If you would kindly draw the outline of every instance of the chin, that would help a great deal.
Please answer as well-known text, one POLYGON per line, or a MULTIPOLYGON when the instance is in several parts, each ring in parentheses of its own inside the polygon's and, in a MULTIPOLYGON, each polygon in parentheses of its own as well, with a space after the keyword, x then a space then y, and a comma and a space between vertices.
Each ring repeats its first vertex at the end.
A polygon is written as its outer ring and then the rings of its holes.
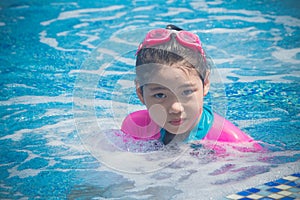
POLYGON ((177 135, 183 134, 191 131, 191 128, 181 128, 174 130, 174 128, 166 128, 164 129, 170 133, 177 135))

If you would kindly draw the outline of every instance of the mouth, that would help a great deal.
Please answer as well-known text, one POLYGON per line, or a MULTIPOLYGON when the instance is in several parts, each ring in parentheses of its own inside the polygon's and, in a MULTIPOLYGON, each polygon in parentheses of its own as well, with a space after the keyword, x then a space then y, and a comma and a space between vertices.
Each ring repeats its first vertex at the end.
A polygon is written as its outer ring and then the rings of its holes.
POLYGON ((174 119, 169 121, 170 124, 174 126, 178 126, 184 123, 185 121, 185 119, 181 118, 177 118, 179 119, 174 119))

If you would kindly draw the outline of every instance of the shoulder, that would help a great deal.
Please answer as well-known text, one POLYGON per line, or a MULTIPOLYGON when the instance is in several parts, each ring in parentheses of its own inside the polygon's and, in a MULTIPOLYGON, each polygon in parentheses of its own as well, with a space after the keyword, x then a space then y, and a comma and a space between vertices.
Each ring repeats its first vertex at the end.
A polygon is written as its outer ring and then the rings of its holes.
POLYGON ((210 130, 206 136, 206 139, 219 141, 224 142, 250 142, 254 140, 248 135, 242 131, 232 123, 221 116, 215 113, 214 114, 214 121, 212 126, 210 130))
POLYGON ((121 130, 122 132, 135 138, 138 139, 142 140, 155 139, 159 138, 160 134, 160 127, 151 119, 147 110, 140 110, 129 114, 123 121, 122 123, 121 130))

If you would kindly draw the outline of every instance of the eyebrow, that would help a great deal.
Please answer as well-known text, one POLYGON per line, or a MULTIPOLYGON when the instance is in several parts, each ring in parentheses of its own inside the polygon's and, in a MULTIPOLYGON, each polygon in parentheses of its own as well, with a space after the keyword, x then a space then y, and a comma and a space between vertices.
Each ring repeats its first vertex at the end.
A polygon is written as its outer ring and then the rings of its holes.
MULTIPOLYGON (((151 91, 156 92, 154 91, 167 90, 169 89, 163 86, 154 86, 152 87, 147 88, 151 91)), ((198 86, 196 84, 188 83, 186 84, 182 84, 184 85, 179 86, 179 88, 193 88, 198 86)))
POLYGON ((157 91, 164 90, 169 90, 165 87, 161 86, 155 86, 153 87, 149 87, 150 92, 151 91, 155 91, 153 92, 157 91))
POLYGON ((188 84, 184 84, 179 87, 180 88, 190 88, 193 87, 191 88, 197 87, 197 85, 192 83, 186 83, 188 84))

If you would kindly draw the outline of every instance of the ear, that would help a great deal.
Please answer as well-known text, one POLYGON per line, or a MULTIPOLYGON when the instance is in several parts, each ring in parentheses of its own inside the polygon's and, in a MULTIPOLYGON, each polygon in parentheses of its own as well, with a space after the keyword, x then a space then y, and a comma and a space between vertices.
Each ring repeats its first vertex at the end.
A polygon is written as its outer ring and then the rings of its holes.
POLYGON ((206 78, 205 82, 204 80, 204 84, 203 91, 205 97, 208 93, 210 87, 210 83, 209 78, 206 78))
POLYGON ((137 95, 140 101, 144 104, 145 104, 145 101, 144 101, 142 88, 139 83, 139 81, 138 83, 135 79, 136 91, 137 95))
POLYGON ((207 94, 208 94, 210 86, 210 82, 209 77, 210 72, 207 72, 207 74, 204 81, 203 92, 205 97, 207 94))

